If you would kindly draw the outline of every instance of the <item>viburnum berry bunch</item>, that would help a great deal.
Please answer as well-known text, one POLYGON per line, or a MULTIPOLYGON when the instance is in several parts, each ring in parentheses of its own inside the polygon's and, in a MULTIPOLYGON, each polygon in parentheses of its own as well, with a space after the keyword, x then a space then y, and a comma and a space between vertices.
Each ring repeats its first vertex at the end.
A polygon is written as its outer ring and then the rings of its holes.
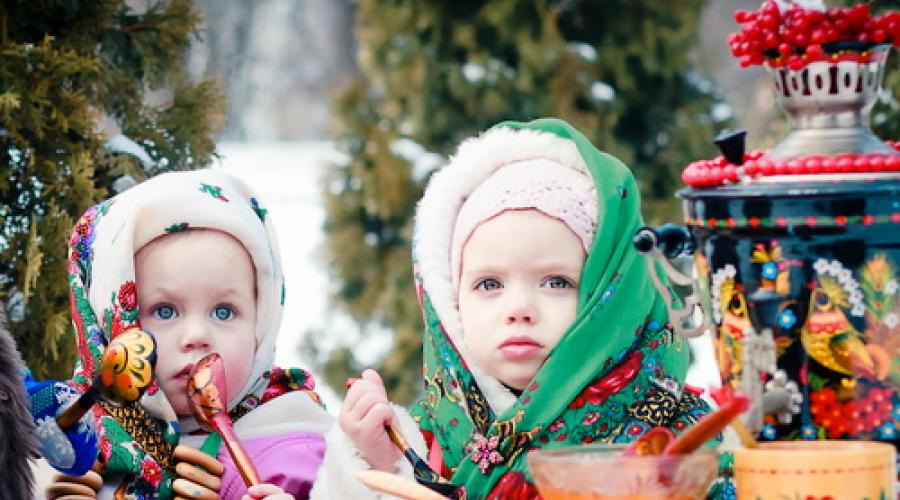
POLYGON ((885 44, 900 46, 900 11, 890 11, 872 17, 868 3, 861 3, 851 7, 822 10, 808 9, 793 3, 782 12, 774 0, 768 0, 756 12, 737 10, 734 15, 736 22, 742 25, 741 31, 729 35, 728 41, 732 54, 738 58, 742 67, 767 63, 772 67, 787 67, 793 70, 799 70, 809 63, 817 61, 840 61, 847 60, 866 62, 872 57, 871 48, 876 45, 885 44))

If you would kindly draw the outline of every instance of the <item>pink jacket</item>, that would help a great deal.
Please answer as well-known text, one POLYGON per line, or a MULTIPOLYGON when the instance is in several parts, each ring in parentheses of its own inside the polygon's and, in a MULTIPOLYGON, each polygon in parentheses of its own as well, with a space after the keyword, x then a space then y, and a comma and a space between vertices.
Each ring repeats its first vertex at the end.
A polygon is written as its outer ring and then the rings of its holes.
MULTIPOLYGON (((322 435, 310 432, 296 432, 292 433, 241 440, 241 442, 256 467, 262 482, 277 485, 297 499, 307 499, 315 479, 318 469, 323 460, 325 451, 325 441, 322 435)), ((224 444, 218 452, 217 459, 224 464, 225 469, 221 479, 220 498, 227 500, 239 500, 247 492, 247 488, 236 468, 224 444)))

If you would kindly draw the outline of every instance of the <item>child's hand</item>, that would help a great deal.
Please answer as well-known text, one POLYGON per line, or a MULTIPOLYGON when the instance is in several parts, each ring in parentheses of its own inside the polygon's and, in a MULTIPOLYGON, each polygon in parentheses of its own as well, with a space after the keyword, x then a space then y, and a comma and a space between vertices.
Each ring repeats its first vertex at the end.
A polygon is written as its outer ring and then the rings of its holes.
POLYGON ((219 492, 221 485, 220 477, 224 470, 223 464, 216 459, 194 448, 179 444, 174 451, 174 456, 178 461, 175 467, 177 477, 173 482, 173 490, 179 499, 197 500, 214 499, 219 498, 219 492))
POLYGON ((62 474, 55 474, 45 491, 45 498, 49 500, 61 499, 82 500, 95 499, 103 484, 103 480, 99 473, 100 468, 99 463, 95 462, 94 467, 84 475, 79 477, 62 474))
POLYGON ((382 380, 374 370, 365 370, 362 375, 349 389, 339 416, 340 427, 356 445, 361 455, 373 469, 392 473, 397 472, 395 464, 403 456, 389 438, 384 426, 391 423, 394 418, 394 412, 388 400, 382 380))
POLYGON ((294 500, 293 496, 284 492, 282 489, 277 486, 270 484, 261 484, 250 487, 247 493, 242 498, 242 500, 259 500, 263 499, 272 500, 294 500))

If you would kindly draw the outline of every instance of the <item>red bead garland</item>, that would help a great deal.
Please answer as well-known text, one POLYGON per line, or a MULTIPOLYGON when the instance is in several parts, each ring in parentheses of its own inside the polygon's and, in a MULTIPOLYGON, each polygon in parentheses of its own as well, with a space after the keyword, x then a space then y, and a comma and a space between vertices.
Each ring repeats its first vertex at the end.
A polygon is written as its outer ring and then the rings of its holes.
MULTIPOLYGON (((863 173, 900 172, 900 155, 872 154, 859 154, 851 153, 832 156, 817 155, 791 158, 786 160, 772 160, 765 158, 766 151, 751 151, 744 154, 744 163, 740 165, 731 164, 722 156, 707 160, 700 160, 690 163, 682 173, 682 179, 685 184, 692 187, 709 187, 734 184, 743 181, 766 177, 784 175, 850 174, 863 173)), ((900 153, 900 141, 884 141, 888 145, 900 153)))

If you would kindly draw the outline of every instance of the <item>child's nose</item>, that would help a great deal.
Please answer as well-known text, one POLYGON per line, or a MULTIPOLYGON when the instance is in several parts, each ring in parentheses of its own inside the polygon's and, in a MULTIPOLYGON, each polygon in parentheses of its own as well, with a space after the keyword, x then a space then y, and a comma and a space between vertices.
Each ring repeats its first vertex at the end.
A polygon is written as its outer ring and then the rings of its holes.
POLYGON ((210 333, 207 325, 203 321, 195 320, 185 322, 184 329, 181 336, 182 346, 185 350, 207 350, 210 346, 210 333))
POLYGON ((507 316, 506 323, 511 325, 514 324, 532 324, 534 321, 531 313, 526 312, 512 312, 507 316))
POLYGON ((507 325, 518 324, 533 324, 536 320, 536 311, 533 305, 532 297, 526 293, 518 293, 513 299, 507 312, 505 321, 507 325))

